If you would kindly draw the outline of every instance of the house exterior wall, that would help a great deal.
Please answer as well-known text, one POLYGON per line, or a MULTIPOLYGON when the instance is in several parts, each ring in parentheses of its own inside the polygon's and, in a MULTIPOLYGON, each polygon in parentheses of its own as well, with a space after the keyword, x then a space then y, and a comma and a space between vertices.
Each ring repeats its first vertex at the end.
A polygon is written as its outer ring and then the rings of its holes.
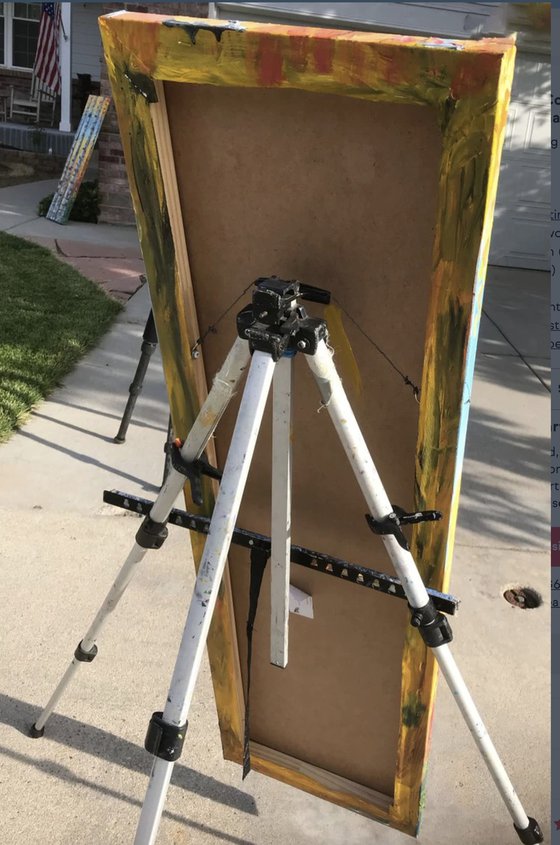
MULTIPOLYGON (((135 220, 127 177, 126 169, 114 106, 111 105, 104 121, 99 140, 99 186, 101 198, 99 222, 135 225, 135 220)), ((127 10, 171 15, 186 15, 194 17, 208 17, 208 3, 155 3, 150 5, 143 5, 126 4, 127 10)), ((105 62, 102 59, 101 80, 101 93, 111 95, 105 62)), ((112 3, 102 5, 99 14, 106 14, 123 8, 123 4, 112 3)))
POLYGON ((505 35, 517 31, 517 49, 533 52, 550 53, 550 14, 545 3, 526 4, 498 2, 490 3, 459 3, 447 2, 421 3, 344 2, 327 3, 310 0, 296 3, 273 0, 263 1, 245 3, 219 2, 211 3, 211 16, 276 23, 312 23, 329 27, 393 32, 464 39, 505 35))
POLYGON ((31 72, 22 70, 13 70, 8 68, 0 67, 0 95, 8 95, 12 86, 17 94, 29 94, 31 81, 31 72))
POLYGON ((71 39, 72 59, 72 76, 76 77, 78 73, 91 74, 91 80, 100 81, 102 58, 102 50, 101 39, 97 20, 103 12, 103 5, 99 3, 87 3, 72 3, 72 34, 71 39))
MULTIPOLYGON (((0 95, 9 95, 12 86, 17 94, 29 94, 30 88, 31 70, 14 68, 10 63, 6 65, 0 65, 0 95)), ((6 40, 4 54, 4 61, 7 63, 13 61, 12 49, 10 48, 13 23, 14 3, 4 3, 2 9, 4 25, 4 29, 6 40)))
MULTIPOLYGON (((98 143, 99 157, 99 169, 100 211, 99 222, 134 225, 135 221, 130 195, 124 159, 115 110, 111 102, 103 123, 98 143)), ((101 94, 112 94, 104 61, 101 72, 101 94)))
MULTIPOLYGON (((72 3, 71 55, 72 77, 75 82, 79 73, 90 74, 93 81, 99 81, 100 77, 102 58, 101 40, 97 20, 102 11, 102 3, 72 3)), ((0 66, 0 94, 8 95, 12 86, 17 94, 28 95, 30 92, 32 69, 19 70, 0 66)), ((73 118, 73 126, 79 118, 79 96, 74 104, 77 111, 73 118)))
POLYGON ((218 17, 273 22, 318 21, 323 18, 323 25, 330 23, 335 26, 382 31, 408 31, 421 35, 436 35, 460 38, 467 38, 499 28, 500 3, 389 3, 372 2, 344 3, 301 2, 297 3, 274 1, 242 3, 219 2, 215 4, 218 17))

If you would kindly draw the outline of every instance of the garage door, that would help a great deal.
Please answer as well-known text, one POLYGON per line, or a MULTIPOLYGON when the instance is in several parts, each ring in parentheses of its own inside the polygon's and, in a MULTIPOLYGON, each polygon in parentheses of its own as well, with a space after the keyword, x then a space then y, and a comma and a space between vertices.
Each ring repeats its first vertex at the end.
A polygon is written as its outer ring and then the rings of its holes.
POLYGON ((550 240, 550 64, 537 55, 518 54, 505 144, 503 154, 490 255, 490 263, 506 266, 544 270, 549 270, 550 240))

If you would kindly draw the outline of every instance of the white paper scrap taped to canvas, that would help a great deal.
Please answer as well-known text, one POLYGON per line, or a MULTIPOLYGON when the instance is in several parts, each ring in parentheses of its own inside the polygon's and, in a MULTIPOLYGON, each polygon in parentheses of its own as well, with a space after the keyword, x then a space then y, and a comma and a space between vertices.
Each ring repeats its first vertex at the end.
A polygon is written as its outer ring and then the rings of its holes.
POLYGON ((290 584, 289 609, 291 613, 297 614, 308 618, 313 619, 313 601, 312 597, 296 587, 290 584))

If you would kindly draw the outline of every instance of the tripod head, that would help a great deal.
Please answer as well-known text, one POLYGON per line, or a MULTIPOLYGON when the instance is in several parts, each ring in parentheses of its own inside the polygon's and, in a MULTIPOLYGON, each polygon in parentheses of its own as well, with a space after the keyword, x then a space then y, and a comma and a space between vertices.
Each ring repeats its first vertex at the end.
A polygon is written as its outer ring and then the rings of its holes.
POLYGON ((302 283, 297 280, 284 281, 275 276, 271 277, 261 277, 255 281, 256 290, 253 294, 252 307, 254 318, 270 326, 280 324, 289 318, 296 307, 298 299, 316 302, 329 305, 331 292, 302 283))
POLYGON ((257 350, 267 352, 277 361, 284 355, 294 355, 299 351, 309 354, 315 354, 318 342, 328 337, 326 324, 324 320, 309 317, 299 300, 313 301, 323 304, 330 304, 330 293, 325 290, 301 283, 297 280, 283 280, 273 276, 260 278, 256 280, 251 304, 245 307, 237 316, 237 330, 239 336, 249 341, 251 351, 257 350))

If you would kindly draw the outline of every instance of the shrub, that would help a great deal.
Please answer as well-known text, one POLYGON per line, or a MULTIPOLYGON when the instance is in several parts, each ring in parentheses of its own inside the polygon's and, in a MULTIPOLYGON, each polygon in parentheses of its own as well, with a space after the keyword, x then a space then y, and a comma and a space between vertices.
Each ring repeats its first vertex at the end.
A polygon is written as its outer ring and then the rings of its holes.
MULTIPOLYGON (((75 201, 70 212, 69 219, 75 221, 97 223, 100 209, 100 200, 99 189, 97 180, 93 181, 86 181, 81 184, 75 201)), ((38 216, 46 216, 52 201, 54 194, 50 194, 42 199, 39 203, 38 208, 38 216)))

